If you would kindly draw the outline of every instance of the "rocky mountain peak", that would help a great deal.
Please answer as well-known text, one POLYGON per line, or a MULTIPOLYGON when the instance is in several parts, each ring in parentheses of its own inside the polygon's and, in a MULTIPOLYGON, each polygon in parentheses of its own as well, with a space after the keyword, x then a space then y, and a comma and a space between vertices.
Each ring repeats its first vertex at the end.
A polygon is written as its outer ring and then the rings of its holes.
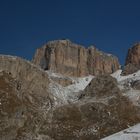
POLYGON ((59 39, 61 40, 56 40, 50 41, 46 44, 49 45, 51 47, 59 47, 59 45, 65 46, 65 47, 72 43, 69 39, 59 39))
POLYGON ((128 50, 128 52, 126 60, 126 65, 131 64, 129 63, 136 65, 140 65, 140 43, 136 43, 135 45, 134 43, 134 46, 128 50))
POLYGON ((140 69, 140 43, 137 43, 133 45, 128 51, 125 63, 125 67, 123 73, 123 74, 127 74, 125 75, 130 74, 131 74, 135 72, 140 69))
POLYGON ((118 69, 119 69, 119 65, 118 58, 112 55, 110 55, 106 53, 104 53, 93 46, 91 46, 88 48, 85 47, 81 45, 76 44, 67 39, 65 40, 59 40, 51 41, 46 44, 41 48, 37 49, 33 59, 33 63, 40 66, 42 69, 47 70, 51 70, 51 71, 59 73, 70 76, 75 76, 77 77, 91 75, 96 75, 108 73, 108 74, 112 73, 118 69))

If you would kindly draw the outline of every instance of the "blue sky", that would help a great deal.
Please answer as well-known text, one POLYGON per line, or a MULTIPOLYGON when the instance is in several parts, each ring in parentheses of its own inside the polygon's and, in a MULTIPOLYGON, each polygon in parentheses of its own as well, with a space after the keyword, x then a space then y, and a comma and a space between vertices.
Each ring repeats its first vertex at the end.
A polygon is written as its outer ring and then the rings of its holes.
POLYGON ((28 59, 32 58, 36 48, 40 47, 46 42, 51 40, 62 39, 66 38, 76 43, 81 44, 85 46, 94 45, 101 50, 110 53, 114 54, 119 57, 121 64, 125 63, 124 62, 127 51, 133 44, 140 41, 140 0, 0 0, 0 53, 5 54, 16 55, 28 59))

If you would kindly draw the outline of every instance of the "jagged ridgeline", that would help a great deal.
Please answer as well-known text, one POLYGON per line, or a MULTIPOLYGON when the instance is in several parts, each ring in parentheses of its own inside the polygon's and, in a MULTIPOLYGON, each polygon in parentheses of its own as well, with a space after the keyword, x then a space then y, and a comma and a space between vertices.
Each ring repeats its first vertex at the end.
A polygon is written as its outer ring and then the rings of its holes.
MULTIPOLYGON (((134 125, 140 122, 140 78, 139 63, 137 63, 137 71, 134 73, 127 75, 128 73, 124 70, 119 69, 120 64, 117 57, 103 52, 94 47, 84 48, 83 46, 75 44, 68 40, 58 40, 49 42, 37 50, 31 63, 18 57, 0 55, 0 140, 98 140, 134 125)), ((131 59, 126 65, 135 63, 135 59, 131 59)), ((135 53, 129 53, 135 58, 140 59, 135 53)), ((133 135, 134 139, 139 138, 137 133, 137 136, 133 135)), ((134 51, 137 52, 138 48, 134 51)))

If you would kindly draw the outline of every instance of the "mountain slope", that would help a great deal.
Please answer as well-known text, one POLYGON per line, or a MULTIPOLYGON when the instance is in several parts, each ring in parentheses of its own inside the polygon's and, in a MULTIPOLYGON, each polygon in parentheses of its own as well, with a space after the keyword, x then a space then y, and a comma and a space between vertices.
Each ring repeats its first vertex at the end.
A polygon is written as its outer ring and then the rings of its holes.
POLYGON ((98 140, 134 125, 140 122, 140 70, 134 73, 126 76, 122 75, 122 70, 117 71, 118 67, 117 59, 113 56, 102 52, 93 47, 86 49, 76 45, 67 40, 57 41, 51 42, 46 46, 40 49, 39 57, 36 57, 35 63, 40 64, 40 61, 45 54, 45 63, 43 62, 43 66, 39 67, 30 62, 17 57, 0 55, 0 140, 23 140, 27 139, 32 140, 98 140), (72 50, 71 49, 77 50, 75 55, 71 57, 71 53, 67 56, 64 57, 60 56, 66 54, 72 50), (81 50, 85 55, 85 51, 89 56, 82 59, 81 50), (65 65, 66 63, 74 68, 65 69, 65 65), (63 61, 63 66, 59 65, 59 61, 63 61), (50 70, 46 70, 45 66, 50 66, 50 70), (110 75, 105 73, 111 73, 115 70, 116 72, 110 75), (61 58, 54 61, 54 57, 61 58), (53 73, 57 71, 61 73, 53 73), (114 70, 114 64, 116 67, 114 70), (61 69, 62 67, 62 71, 58 71, 61 69), (95 75, 89 75, 90 73, 95 75), (89 66, 91 67, 84 67, 89 66))
POLYGON ((47 74, 42 71, 35 66, 28 62, 22 59, 17 57, 7 56, 2 56, 1 54, 0 59, 0 113, 0 139, 3 140, 17 140, 28 139, 32 140, 33 139, 37 139, 37 137, 39 137, 38 133, 40 126, 43 122, 45 120, 49 117, 48 113, 52 107, 54 100, 52 95, 50 94, 48 89, 49 85, 49 80, 47 74))

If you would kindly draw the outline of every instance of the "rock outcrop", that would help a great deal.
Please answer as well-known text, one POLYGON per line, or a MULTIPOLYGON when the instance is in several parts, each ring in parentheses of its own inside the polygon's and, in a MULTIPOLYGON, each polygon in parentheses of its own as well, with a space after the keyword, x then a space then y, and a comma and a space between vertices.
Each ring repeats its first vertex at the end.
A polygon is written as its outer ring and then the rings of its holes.
MULTIPOLYGON (((135 73, 131 76, 121 76, 121 71, 114 74, 116 79, 109 75, 103 73, 111 73, 116 70, 119 66, 117 58, 111 55, 102 52, 93 47, 87 48, 87 49, 79 45, 74 44, 67 40, 53 41, 49 43, 42 48, 38 50, 34 59, 34 63, 42 67, 38 67, 30 62, 17 57, 0 55, 0 140, 26 140, 73 140, 98 140, 109 135, 129 127, 140 122, 140 107, 139 98, 140 82, 139 73, 135 73), (98 75, 96 76, 77 77, 78 76, 90 75, 90 74, 98 75), (66 77, 62 74, 71 75, 66 77), (52 73, 56 71, 60 73, 52 73), (119 81, 119 76, 122 81, 119 81), (49 71, 43 71, 45 70, 51 70, 49 71), (76 76, 76 77, 69 77, 71 76, 76 76)), ((138 47, 134 53, 130 53, 133 57, 129 61, 127 60, 126 66, 130 69, 130 65, 134 68, 139 68, 139 58, 138 47)))
POLYGON ((140 121, 140 117, 138 115, 137 107, 135 107, 132 103, 127 97, 123 96, 119 88, 118 88, 116 79, 115 79, 110 76, 104 75, 106 76, 99 76, 93 79, 83 92, 82 96, 79 99, 79 101, 73 103, 69 105, 69 104, 64 105, 54 109, 53 112, 52 122, 51 124, 46 122, 46 123, 42 125, 41 132, 43 134, 52 134, 52 131, 46 130, 47 125, 52 126, 53 130, 53 133, 52 138, 55 140, 98 140, 111 134, 117 132, 126 128, 130 125, 130 126, 140 121))
MULTIPOLYGON (((71 86, 74 88, 73 91, 77 89, 73 87, 75 86, 70 85, 73 81, 69 80, 73 78, 63 77, 61 75, 50 72, 46 72, 29 62, 17 57, 8 56, 4 56, 0 55, 0 140, 73 140, 98 140, 104 137, 123 129, 140 121, 139 112, 139 108, 132 103, 128 98, 122 95, 122 93, 118 87, 118 84, 116 80, 110 76, 106 75, 101 75, 94 78, 93 77, 89 79, 85 76, 84 82, 90 83, 85 86, 81 84, 75 83, 78 87, 81 86, 79 92, 76 96, 79 95, 73 102, 61 102, 60 95, 60 91, 61 89, 65 97, 68 92, 63 92, 67 87, 71 86), (53 90, 56 94, 51 93, 51 84, 54 85, 53 90), (59 86, 60 90, 55 87, 54 81, 59 86), (64 81, 64 86, 62 83, 65 78, 70 82, 64 81), (61 104, 54 104, 60 100, 61 104), (82 89, 82 86, 86 87, 82 89), (62 81, 58 78, 62 79, 62 81)), ((80 79, 84 78, 77 78, 81 83, 80 79)), ((69 88, 71 94, 74 94, 71 91, 69 88)))
POLYGON ((112 73, 118 69, 119 69, 119 65, 118 58, 110 54, 104 53, 92 46, 88 48, 86 48, 80 45, 75 44, 68 40, 56 40, 58 41, 53 41, 49 42, 46 44, 41 48, 37 49, 33 59, 33 63, 40 66, 42 69, 46 70, 50 70, 54 72, 59 73, 70 76, 77 76, 77 77, 89 75, 97 75, 107 73, 109 74, 112 73))
MULTIPOLYGON (((46 73, 29 62, 17 57, 7 56, 0 55, 0 140, 22 140, 26 139, 28 140, 39 139, 36 137, 39 137, 38 133, 40 124, 49 117, 48 113, 52 107, 54 102, 54 98, 53 97, 49 92, 49 85, 50 81, 48 77, 47 73, 46 73)), ((49 139, 49 136, 44 136, 44 137, 49 139)), ((40 136, 40 139, 41 140, 43 139, 42 136, 40 136)))
POLYGON ((127 55, 125 65, 123 72, 124 75, 131 74, 139 70, 140 68, 140 43, 136 43, 133 47, 129 49, 127 55))

